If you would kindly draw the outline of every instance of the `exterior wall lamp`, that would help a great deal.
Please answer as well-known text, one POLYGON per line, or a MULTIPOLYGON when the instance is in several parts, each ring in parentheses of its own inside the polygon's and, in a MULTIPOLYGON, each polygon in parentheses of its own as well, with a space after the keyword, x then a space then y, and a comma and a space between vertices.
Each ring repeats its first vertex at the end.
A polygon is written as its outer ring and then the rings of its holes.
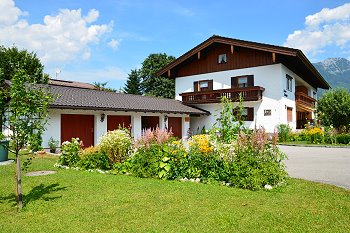
POLYGON ((100 121, 103 122, 105 118, 105 113, 102 113, 101 116, 100 121))

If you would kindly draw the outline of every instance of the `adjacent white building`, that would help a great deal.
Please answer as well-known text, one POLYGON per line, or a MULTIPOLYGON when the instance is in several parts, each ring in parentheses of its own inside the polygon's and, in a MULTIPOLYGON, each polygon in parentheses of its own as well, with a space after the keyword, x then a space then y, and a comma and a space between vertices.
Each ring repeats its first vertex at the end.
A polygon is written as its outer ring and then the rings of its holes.
POLYGON ((245 125, 251 129, 262 126, 269 132, 273 132, 278 124, 289 124, 293 129, 301 128, 309 121, 313 120, 318 88, 328 89, 329 85, 300 50, 228 38, 213 36, 189 51, 158 72, 158 76, 167 76, 175 79, 176 93, 176 99, 187 105, 202 109, 211 113, 210 115, 202 115, 195 117, 191 117, 190 129, 194 134, 199 132, 204 128, 209 129, 213 126, 221 109, 219 102, 223 95, 236 102, 240 92, 244 100, 245 125))

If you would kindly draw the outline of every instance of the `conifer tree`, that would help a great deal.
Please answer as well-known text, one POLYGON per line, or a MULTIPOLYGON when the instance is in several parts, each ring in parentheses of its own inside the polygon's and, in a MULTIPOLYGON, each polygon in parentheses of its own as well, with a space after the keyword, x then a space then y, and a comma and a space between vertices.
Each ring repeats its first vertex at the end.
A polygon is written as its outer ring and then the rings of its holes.
POLYGON ((129 75, 128 73, 128 78, 124 88, 124 92, 130 94, 142 95, 141 86, 141 78, 138 70, 137 69, 133 69, 129 75))

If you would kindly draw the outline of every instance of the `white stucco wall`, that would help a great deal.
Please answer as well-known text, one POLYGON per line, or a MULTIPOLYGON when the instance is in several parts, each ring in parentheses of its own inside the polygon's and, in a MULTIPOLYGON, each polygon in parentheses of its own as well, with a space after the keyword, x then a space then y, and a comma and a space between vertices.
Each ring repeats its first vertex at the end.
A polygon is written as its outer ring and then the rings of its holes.
MULTIPOLYGON (((264 87, 263 97, 261 101, 254 101, 244 102, 244 107, 254 107, 254 121, 245 122, 246 126, 252 129, 255 127, 263 126, 269 132, 273 132, 278 124, 289 124, 295 131, 296 127, 296 116, 295 93, 295 82, 305 84, 308 88, 311 94, 315 89, 305 82, 293 72, 283 65, 281 64, 270 65, 233 70, 181 77, 175 79, 176 86, 175 95, 177 100, 182 100, 180 93, 189 92, 193 92, 193 82, 201 80, 213 80, 213 90, 231 88, 231 77, 246 75, 254 75, 254 85, 264 87), (293 78, 292 83, 292 92, 288 91, 286 87, 287 83, 286 78, 286 74, 290 75, 293 78), (287 122, 287 108, 289 107, 293 109, 293 122, 287 122), (264 110, 271 110, 271 116, 264 116, 264 110)), ((216 118, 220 111, 220 104, 198 104, 194 106, 211 112, 211 116, 191 117, 191 131, 194 133, 200 132, 204 125, 206 129, 210 129, 215 122, 216 118)))
POLYGON ((73 114, 94 115, 94 143, 95 145, 99 143, 99 139, 103 134, 107 132, 107 115, 131 115, 132 135, 135 139, 141 136, 142 132, 141 121, 141 116, 159 116, 159 125, 160 129, 165 129, 165 123, 164 118, 166 114, 169 117, 182 117, 182 135, 183 137, 187 136, 187 132, 189 128, 189 122, 185 122, 185 118, 190 116, 186 114, 178 114, 156 113, 150 113, 128 112, 100 111, 86 110, 55 109, 50 109, 48 122, 46 126, 46 129, 42 135, 43 139, 43 147, 46 148, 48 147, 48 142, 51 136, 55 140, 59 140, 59 145, 61 145, 61 114, 73 114), (100 121, 102 112, 106 116, 103 122, 100 121))

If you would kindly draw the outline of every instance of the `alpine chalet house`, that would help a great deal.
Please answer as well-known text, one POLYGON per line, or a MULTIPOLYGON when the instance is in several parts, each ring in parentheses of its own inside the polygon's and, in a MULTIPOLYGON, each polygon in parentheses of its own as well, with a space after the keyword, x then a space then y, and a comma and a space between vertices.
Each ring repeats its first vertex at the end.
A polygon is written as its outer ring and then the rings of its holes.
POLYGON ((301 51, 302 50, 223 37, 214 35, 157 72, 157 76, 163 76, 175 79, 175 98, 188 105, 210 112, 210 115, 200 115, 191 118, 190 126, 193 133, 199 133, 203 128, 209 129, 213 126, 220 111, 220 98, 225 96, 234 102, 238 101, 239 94, 243 96, 245 121, 247 127, 251 128, 262 126, 269 132, 273 132, 278 124, 289 124, 294 130, 303 127, 308 121, 313 120, 318 88, 329 89, 329 85, 301 51))

